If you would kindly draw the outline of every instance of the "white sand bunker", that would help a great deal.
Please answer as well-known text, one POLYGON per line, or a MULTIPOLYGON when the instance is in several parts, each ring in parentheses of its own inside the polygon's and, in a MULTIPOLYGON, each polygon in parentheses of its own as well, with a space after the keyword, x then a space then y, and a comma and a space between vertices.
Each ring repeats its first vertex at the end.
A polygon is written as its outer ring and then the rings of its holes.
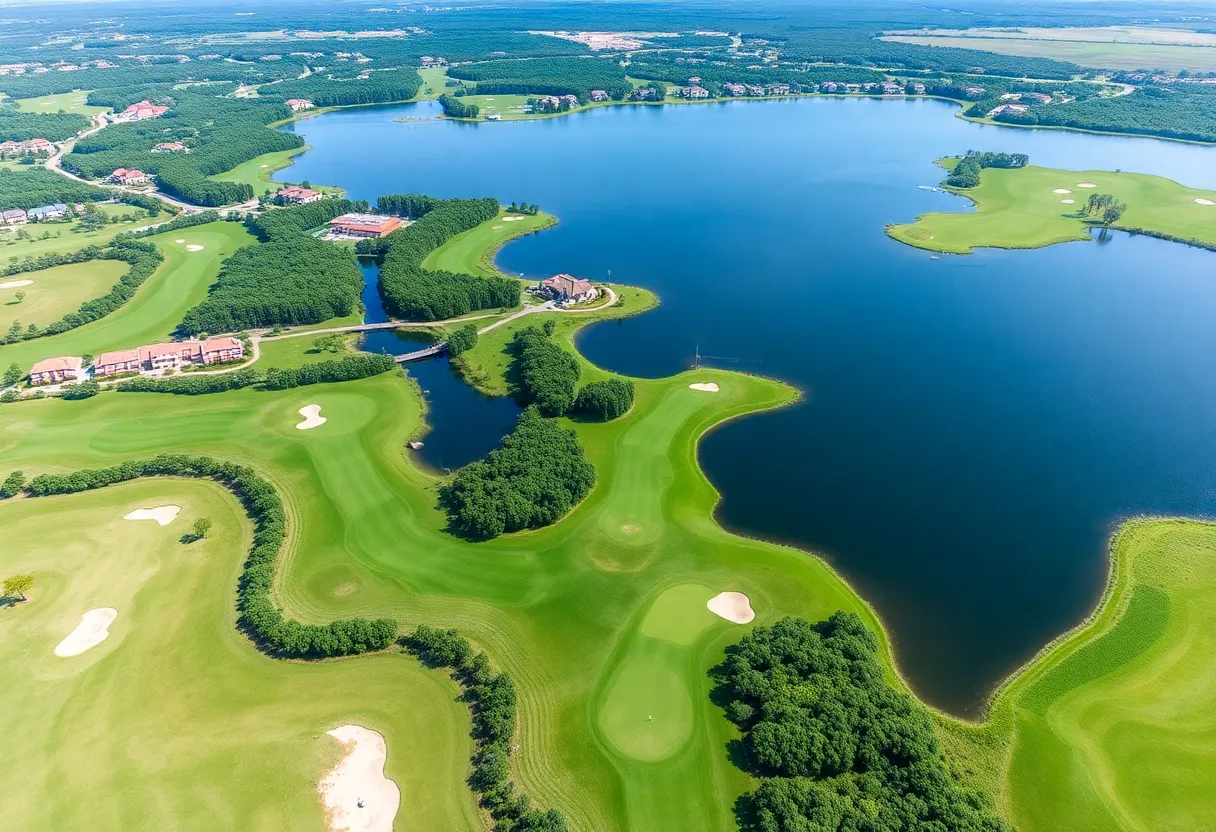
POLYGON ((306 430, 314 428, 326 423, 327 419, 319 415, 321 407, 315 404, 303 407, 297 412, 304 417, 304 421, 297 424, 296 428, 302 430, 306 430))
POLYGON ((1078 183, 1077 186, 1079 188, 1091 189, 1097 187, 1097 185, 1093 183, 1084 182, 1082 183, 1078 183))
POLYGON ((740 624, 750 623, 754 619, 755 615, 747 595, 739 592, 729 591, 720 593, 707 601, 707 608, 716 615, 733 623, 740 624))
POLYGON ((399 807, 400 797, 398 786, 383 774, 387 751, 385 739, 378 733, 356 725, 344 725, 327 732, 344 746, 346 753, 334 768, 317 785, 326 812, 327 828, 335 832, 392 832, 394 819, 399 807))
POLYGON ((1216 204, 1213 200, 1202 198, 1197 198, 1193 201, 1200 205, 1209 206, 1216 205, 1216 204))
POLYGON ((703 383, 693 383, 689 385, 690 389, 703 392, 719 392, 719 386, 717 383, 709 382, 703 383))
POLYGON ((185 249, 190 252, 195 252, 204 250, 204 246, 195 244, 185 245, 185 249))
POLYGON ((125 520, 154 520, 161 526, 165 526, 174 520, 181 510, 180 506, 171 505, 152 508, 140 508, 124 516, 125 520))
POLYGON ((1062 188, 1054 189, 1053 193, 1062 195, 1071 193, 1071 189, 1062 188))
POLYGON ((118 614, 115 608, 97 608, 83 613, 81 623, 55 647, 55 656, 66 657, 77 656, 104 641, 109 636, 109 627, 118 614))
POLYGON ((184 239, 176 239, 175 242, 177 244, 183 244, 187 241, 184 239))
POLYGON ((1066 204, 1068 205, 1075 204, 1075 200, 1070 198, 1066 198, 1068 199, 1064 199, 1060 200, 1061 204, 1066 204))
POLYGON ((507 217, 503 217, 503 222, 509 222, 520 221, 526 218, 522 216, 509 216, 507 217))
POLYGON ((7 289, 24 287, 32 284, 33 280, 18 280, 14 281, 11 281, 0 283, 0 289, 7 289))

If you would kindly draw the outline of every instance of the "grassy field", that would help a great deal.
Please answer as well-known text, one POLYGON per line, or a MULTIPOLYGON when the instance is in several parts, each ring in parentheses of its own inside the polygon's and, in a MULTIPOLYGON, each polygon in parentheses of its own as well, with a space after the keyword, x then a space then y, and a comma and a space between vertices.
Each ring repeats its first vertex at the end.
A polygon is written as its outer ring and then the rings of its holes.
MULTIPOLYGON (((157 219, 149 219, 146 215, 135 221, 114 223, 94 231, 81 231, 78 222, 57 222, 0 229, 0 259, 4 261, 39 256, 43 254, 74 251, 89 245, 103 245, 118 234, 170 219, 167 214, 162 213, 157 219), (22 227, 31 239, 18 239, 17 233, 22 227), (43 239, 44 233, 50 233, 50 237, 43 239)), ((130 205, 99 205, 101 210, 111 216, 129 214, 134 210, 130 205)))
POLYGON ((492 95, 472 95, 464 96, 461 100, 467 104, 475 104, 480 108, 479 117, 484 119, 487 115, 501 115, 503 120, 510 120, 534 118, 533 114, 526 112, 526 101, 537 96, 502 94, 492 95))
POLYGON ((422 84, 415 100, 423 100, 436 99, 449 89, 444 85, 448 78, 446 67, 434 67, 416 70, 422 79, 422 84))
POLYGON ((74 264, 0 278, 0 284, 29 280, 31 285, 9 288, 0 288, 0 329, 7 330, 13 321, 19 321, 23 326, 32 323, 44 326, 77 309, 85 301, 105 295, 129 268, 125 262, 109 260, 98 260, 74 264), (19 292, 25 292, 24 300, 18 304, 15 295, 19 292))
POLYGON ((1035 248, 1062 242, 1089 239, 1088 224, 1079 210, 1092 193, 1112 194, 1129 207, 1115 227, 1142 229, 1216 245, 1216 206, 1195 202, 1201 198, 1216 203, 1216 192, 1187 188, 1169 179, 1141 174, 1104 171, 1070 171, 1032 166, 1020 169, 984 169, 979 187, 957 192, 975 202, 974 212, 936 212, 919 216, 914 223, 889 225, 886 232, 896 240, 927 250, 964 254, 978 247, 1015 248, 1035 248), (1080 188, 1079 184, 1093 184, 1094 188, 1080 188))
MULTIPOLYGON (((248 184, 254 189, 255 195, 261 195, 268 189, 273 192, 282 185, 272 180, 272 174, 293 164, 294 157, 308 150, 308 146, 299 148, 262 154, 226 172, 209 177, 217 181, 248 184)), ((333 191, 337 189, 325 188, 313 183, 314 190, 333 191)))
POLYGON ((87 117, 109 111, 109 107, 87 105, 87 98, 89 91, 74 91, 71 92, 18 100, 16 102, 21 111, 40 113, 56 113, 62 110, 69 113, 77 113, 87 117))
POLYGON ((461 272, 486 277, 503 274, 492 262, 498 250, 510 240, 536 232, 555 224, 556 220, 551 215, 540 213, 532 216, 513 214, 503 211, 497 219, 484 223, 469 231, 456 236, 430 254, 423 262, 426 269, 461 272), (503 221, 507 216, 523 217, 517 220, 503 221))
POLYGON ((52 356, 96 354, 102 351, 134 347, 167 339, 180 322, 185 311, 203 300, 215 279, 222 261, 238 247, 254 242, 254 238, 238 223, 218 222, 146 238, 160 246, 166 260, 125 305, 102 319, 62 334, 0 347, 0 361, 5 367, 14 362, 26 369, 36 361, 52 356), (187 252, 177 239, 204 246, 203 251, 187 252))

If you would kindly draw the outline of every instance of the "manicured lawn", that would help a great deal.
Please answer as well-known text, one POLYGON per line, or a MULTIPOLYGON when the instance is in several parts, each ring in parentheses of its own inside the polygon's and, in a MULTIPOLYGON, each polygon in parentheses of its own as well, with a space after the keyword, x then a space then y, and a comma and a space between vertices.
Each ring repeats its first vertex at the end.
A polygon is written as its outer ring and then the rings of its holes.
POLYGON ((1216 206, 1197 203, 1198 198, 1216 203, 1216 192, 1185 187, 1171 180, 1142 174, 1101 171, 1070 171, 1032 166, 1021 169, 985 169, 979 186, 959 193, 975 202, 975 212, 939 212, 922 215, 915 222, 888 226, 887 232, 892 238, 920 248, 958 254, 970 253, 975 247, 1034 248, 1061 242, 1089 239, 1088 227, 1079 210, 1092 193, 1111 194, 1129 206, 1116 228, 1138 228, 1216 245, 1216 206), (1093 184, 1094 188, 1080 188, 1079 184, 1093 184), (1058 188, 1070 193, 1054 193, 1058 188), (1070 198, 1075 204, 1062 203, 1070 198))
MULTIPOLYGON (((170 219, 169 215, 162 213, 155 219, 150 219, 145 215, 134 221, 114 223, 94 231, 83 232, 77 222, 57 222, 5 228, 0 230, 0 261, 39 256, 43 254, 74 251, 89 245, 103 245, 118 234, 170 219), (18 229, 23 229, 30 239, 18 239, 18 229), (48 233, 49 237, 43 240, 43 235, 48 233)), ((133 213, 133 207, 125 205, 101 205, 100 209, 112 216, 133 213)))
POLYGON ((87 97, 90 91, 75 91, 71 92, 17 100, 18 108, 23 111, 38 113, 56 113, 61 110, 71 113, 77 113, 87 117, 98 113, 107 112, 109 107, 87 105, 87 97))
POLYGON ((450 89, 444 85, 448 78, 446 67, 434 67, 417 70, 423 82, 415 100, 435 99, 450 89))
POLYGON ((535 98, 539 96, 500 94, 493 95, 468 95, 461 99, 464 103, 477 105, 480 109, 479 117, 484 119, 488 115, 496 114, 502 116, 503 120, 510 120, 536 117, 526 111, 526 103, 529 98, 535 98))
POLYGON ((44 326, 57 320, 67 313, 75 311, 83 302, 105 295, 130 267, 125 262, 109 260, 95 260, 0 278, 0 284, 30 280, 27 286, 0 289, 0 329, 7 330, 13 321, 19 321, 23 326, 32 323, 44 326), (25 292, 24 300, 18 304, 15 296, 19 292, 25 292))
POLYGON ((452 271, 488 277, 503 274, 494 264, 493 259, 499 249, 507 242, 518 237, 533 233, 555 224, 555 218, 547 214, 525 215, 502 212, 497 218, 456 236, 430 254, 423 262, 426 269, 452 271), (515 220, 506 220, 505 217, 522 217, 515 220))
POLYGON ((165 255, 165 261, 125 305, 102 319, 62 334, 0 347, 0 364, 7 366, 14 361, 24 368, 43 358, 64 355, 95 355, 101 351, 135 347, 168 339, 187 310, 204 299, 218 272, 221 262, 237 248, 255 241, 240 223, 218 222, 146 238, 158 244, 165 255), (203 251, 190 252, 185 250, 186 244, 203 245, 203 251), (185 244, 176 244, 177 238, 186 240, 185 244))
POLYGON ((270 178, 274 173, 291 165, 295 156, 310 149, 306 146, 297 149, 278 151, 260 155, 226 172, 209 177, 217 181, 248 184, 254 189, 255 195, 260 195, 267 189, 274 191, 281 186, 270 178))

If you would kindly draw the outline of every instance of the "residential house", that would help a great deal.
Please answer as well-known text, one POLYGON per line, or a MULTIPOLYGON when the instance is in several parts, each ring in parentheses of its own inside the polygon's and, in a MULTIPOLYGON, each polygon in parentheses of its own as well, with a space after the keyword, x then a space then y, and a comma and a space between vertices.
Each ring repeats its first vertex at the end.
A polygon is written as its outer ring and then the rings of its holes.
POLYGON ((82 379, 82 358, 77 356, 66 356, 46 359, 38 362, 33 366, 29 374, 31 385, 42 385, 76 381, 82 379))
POLYGON ((0 220, 5 225, 13 225, 24 224, 29 220, 27 214, 24 210, 18 209, 11 209, 3 212, 0 216, 0 220))
POLYGON ((28 220, 38 222, 65 218, 69 210, 66 204, 62 203, 53 203, 31 209, 28 213, 28 220))
POLYGON ((312 101, 305 99, 293 98, 285 100, 285 104, 290 107, 293 112, 296 112, 311 109, 315 106, 312 101))
POLYGON ((139 349, 131 349, 100 353, 94 360, 93 369, 95 377, 104 377, 140 371, 142 364, 139 349))
POLYGON ((630 96, 630 100, 638 101, 657 100, 658 96, 656 92, 653 88, 645 87, 634 89, 630 96))
POLYGON ((579 302, 595 298, 599 291, 588 281, 584 279, 578 279, 568 274, 560 274, 540 282, 540 292, 555 300, 566 302, 579 302))
POLYGON ((133 185, 146 184, 150 178, 148 174, 136 169, 132 169, 118 168, 109 177, 110 182, 121 185, 133 185))
POLYGON ((318 201, 323 198, 323 194, 314 190, 293 185, 289 185, 282 188, 276 192, 275 196, 293 204, 306 204, 318 201))
POLYGON ((747 90, 746 86, 736 83, 728 83, 723 83, 723 90, 728 94, 732 96, 742 96, 746 94, 747 90))
POLYGON ((1025 114, 1029 109, 1028 105, 1016 103, 1006 103, 998 106, 988 113, 988 117, 995 117, 1001 115, 1011 115, 1013 116, 1025 114))
POLYGON ((593 102, 606 102, 609 98, 608 93, 603 90, 590 90, 590 100, 593 102))
POLYGON ((680 89, 680 95, 687 99, 707 99, 711 96, 708 90, 698 85, 691 85, 680 89))
POLYGON ((907 88, 911 94, 920 95, 926 94, 926 86, 922 83, 910 83, 907 88))
POLYGON ((579 100, 577 96, 572 94, 568 94, 560 96, 560 100, 568 104, 571 108, 579 106, 579 100))
POLYGON ((343 236, 377 238, 382 237, 403 226, 402 220, 392 217, 370 214, 348 213, 329 221, 331 232, 343 236))
POLYGON ((440 57, 422 56, 420 59, 420 64, 422 68, 446 66, 448 62, 444 58, 440 57))
POLYGON ((187 146, 179 142, 174 141, 161 143, 155 146, 151 152, 155 153, 180 152, 189 153, 190 151, 187 146))
POLYGON ((124 111, 115 117, 115 121, 136 121, 159 117, 168 111, 168 106, 156 105, 145 99, 127 107, 124 111))
POLYGON ((55 148, 54 144, 44 138, 33 138, 28 140, 18 141, 6 141, 0 144, 0 154, 51 154, 55 148))
POLYGON ((903 87, 893 82, 887 82, 883 84, 882 89, 884 95, 900 95, 904 93, 903 87))
POLYGON ((820 88, 821 92, 828 93, 835 93, 842 88, 836 82, 830 81, 826 81, 821 84, 820 88))
POLYGON ((1035 92, 1029 92, 1022 94, 1022 100, 1029 101, 1040 104, 1049 104, 1052 100, 1052 96, 1043 93, 1035 92))
POLYGON ((141 371, 161 371, 192 365, 207 365, 238 360, 244 356, 244 345, 239 339, 229 336, 198 341, 194 340, 143 346, 137 349, 141 371))
POLYGON ((778 83, 765 85, 765 94, 770 95, 786 95, 790 94, 790 85, 778 83))
POLYGON ((975 99, 983 97, 986 92, 985 88, 977 86, 969 86, 964 89, 964 93, 968 98, 975 99))

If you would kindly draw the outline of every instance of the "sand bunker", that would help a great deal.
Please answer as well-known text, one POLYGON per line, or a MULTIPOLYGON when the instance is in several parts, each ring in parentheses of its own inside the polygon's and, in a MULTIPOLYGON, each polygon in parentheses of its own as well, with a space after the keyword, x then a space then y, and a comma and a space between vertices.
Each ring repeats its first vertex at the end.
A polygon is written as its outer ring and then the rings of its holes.
POLYGON ((83 613, 81 623, 55 647, 55 656, 66 657, 77 656, 104 641, 109 635, 108 628, 117 616, 117 610, 112 608, 97 608, 83 613))
POLYGON ((184 239, 176 239, 175 242, 177 244, 183 244, 187 241, 184 239))
POLYGON ((706 607, 717 616, 737 624, 748 624, 754 619, 755 614, 746 595, 739 592, 728 591, 720 593, 707 601, 706 607))
POLYGON ((378 733, 356 725, 344 725, 327 732, 343 745, 346 753, 338 763, 317 785, 326 813, 328 829, 338 832, 343 829, 352 832, 392 832, 394 819, 399 807, 400 793, 396 784, 383 775, 387 752, 385 739, 378 733))
POLYGON ((690 389, 703 392, 719 392, 719 384, 711 382, 707 382, 705 383, 693 383, 689 385, 690 389))
POLYGON ((168 505, 154 508, 140 508, 124 516, 125 520, 154 520, 161 526, 166 526, 176 518, 181 508, 175 505, 168 505))
POLYGON ((319 415, 321 410, 320 406, 315 404, 303 407, 297 412, 304 417, 304 421, 297 424, 296 428, 302 430, 306 430, 314 428, 326 423, 327 419, 319 415))
POLYGON ((185 246, 186 250, 191 252, 195 252, 204 250, 204 246, 195 244, 185 246))
POLYGON ((1071 189, 1062 188, 1054 189, 1053 193, 1062 195, 1071 193, 1071 189))
POLYGON ((1069 199, 1064 199, 1060 200, 1061 204, 1069 204, 1067 205, 1075 204, 1075 200, 1073 199, 1067 198, 1069 199))
MULTIPOLYGON (((1211 206, 1216 204, 1213 200, 1202 198, 1197 198, 1193 201, 1200 205, 1211 206)), ((4 288, 1 284, 0 288, 4 288)))
POLYGON ((25 286, 31 285, 33 281, 31 280, 15 280, 17 281, 12 281, 0 283, 0 289, 4 289, 19 288, 25 286))
POLYGON ((522 216, 509 216, 507 217, 503 217, 503 222, 509 222, 520 221, 526 218, 522 216))
POLYGON ((1091 189, 1097 187, 1097 185, 1093 183, 1084 182, 1082 183, 1078 183, 1077 186, 1079 188, 1091 189))

